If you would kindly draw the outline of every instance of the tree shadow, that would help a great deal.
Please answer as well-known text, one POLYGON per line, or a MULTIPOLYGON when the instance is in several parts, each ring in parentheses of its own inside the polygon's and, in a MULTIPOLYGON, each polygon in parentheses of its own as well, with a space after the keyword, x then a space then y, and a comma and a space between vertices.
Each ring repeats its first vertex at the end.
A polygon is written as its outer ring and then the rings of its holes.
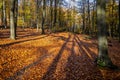
POLYGON ((66 41, 67 39, 67 38, 63 36, 59 36, 51 35, 53 37, 57 38, 57 40, 61 40, 66 41))
MULTIPOLYGON (((30 68, 37 65, 38 64, 40 64, 40 62, 47 58, 48 58, 53 55, 48 54, 48 51, 45 49, 41 47, 38 47, 36 51, 40 51, 40 49, 44 51, 44 53, 47 53, 45 54, 41 53, 43 54, 36 54, 38 56, 36 61, 24 67, 13 74, 13 76, 11 76, 5 79, 6 80, 17 80, 15 79, 20 80, 18 78, 20 77, 18 76, 24 75, 25 71, 30 68)), ((35 54, 35 53, 34 51, 33 54, 35 54)), ((31 56, 32 56, 32 55, 31 54, 31 56)))
POLYGON ((93 55, 95 54, 87 48, 86 50, 88 50, 88 52, 90 53, 88 53, 84 50, 86 49, 82 49, 85 47, 83 43, 81 43, 76 35, 74 35, 72 46, 71 51, 70 57, 69 55, 68 60, 66 64, 65 70, 66 74, 66 78, 63 80, 95 80, 93 79, 102 80, 103 78, 103 77, 99 69, 98 69, 94 63, 94 62, 92 58, 91 59, 89 55, 91 54, 91 58, 92 56, 93 55), (79 50, 79 53, 81 53, 81 55, 77 55, 75 52, 75 46, 78 46, 79 50))
POLYGON ((33 33, 29 34, 31 33, 27 34, 18 34, 16 38, 18 39, 22 38, 27 37, 37 36, 41 34, 33 33))
MULTIPOLYGON (((51 64, 48 68, 47 72, 43 75, 42 80, 54 80, 54 76, 53 76, 55 72, 57 65, 57 64, 59 61, 64 50, 66 46, 69 41, 70 37, 71 38, 70 34, 69 36, 65 42, 62 46, 59 52, 55 58, 54 58, 52 63, 51 64)), ((56 79, 55 78, 55 80, 56 80, 56 79)))
POLYGON ((30 39, 18 41, 10 43, 0 45, 0 47, 7 47, 12 45, 21 43, 29 41, 41 39, 49 36, 47 35, 44 36, 39 38, 36 38, 30 39))
MULTIPOLYGON (((16 35, 17 40, 18 39, 26 37, 30 37, 35 36, 41 35, 36 32, 32 32, 31 30, 24 30, 18 29, 16 35)), ((0 37, 1 39, 8 38, 9 38, 10 34, 10 32, 7 28, 7 31, 6 29, 0 32, 0 37)))
POLYGON ((89 49, 90 46, 88 45, 96 45, 94 44, 90 43, 92 44, 89 43, 89 44, 85 42, 84 42, 81 40, 80 39, 77 35, 75 35, 76 39, 77 44, 78 42, 79 47, 82 46, 83 46, 83 49, 89 57, 89 58, 93 59, 93 62, 95 60, 97 56, 96 53, 95 53, 89 49), (86 46, 86 44, 87 44, 87 45, 86 46))
POLYGON ((3 31, 4 32, 0 31, 0 39, 9 38, 10 32, 8 31, 5 32, 3 31))

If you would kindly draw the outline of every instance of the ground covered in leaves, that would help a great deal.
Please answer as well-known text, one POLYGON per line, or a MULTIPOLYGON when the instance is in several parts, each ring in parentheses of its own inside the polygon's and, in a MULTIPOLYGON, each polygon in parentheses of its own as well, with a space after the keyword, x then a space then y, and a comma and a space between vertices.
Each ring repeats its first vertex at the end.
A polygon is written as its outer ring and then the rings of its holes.
MULTIPOLYGON (((96 66, 95 62, 94 61, 98 54, 97 49, 97 40, 94 38, 88 39, 86 35, 67 33, 69 32, 55 33, 54 33, 42 35, 38 33, 33 29, 24 29, 26 30, 18 29, 17 32, 17 40, 10 40, 9 37, 9 29, 5 30, 0 30, 0 80, 50 80, 109 80, 107 79, 116 80, 120 80, 120 71, 107 69, 102 69, 96 66)), ((117 40, 111 40, 109 48, 109 55, 111 58, 113 63, 119 67, 120 67, 120 42, 119 44, 117 40)))

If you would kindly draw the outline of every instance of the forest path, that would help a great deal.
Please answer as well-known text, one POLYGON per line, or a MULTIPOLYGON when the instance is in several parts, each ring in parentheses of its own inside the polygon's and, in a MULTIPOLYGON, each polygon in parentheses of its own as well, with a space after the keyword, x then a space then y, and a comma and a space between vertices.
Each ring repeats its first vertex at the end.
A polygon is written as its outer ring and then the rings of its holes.
POLYGON ((99 80, 108 79, 120 79, 120 72, 116 72, 112 71, 108 70, 102 70, 97 67, 94 63, 94 61, 97 55, 97 41, 94 39, 88 39, 84 37, 87 35, 81 35, 69 33, 54 33, 52 34, 40 35, 29 37, 25 38, 27 39, 22 39, 14 41, 10 41, 6 40, 6 44, 2 43, 0 46, 0 53, 1 59, 0 64, 1 62, 0 75, 0 79, 2 80, 6 79, 7 80, 26 80, 30 79, 39 80, 84 80, 91 80, 95 79, 99 80), (111 72, 112 72, 112 76, 111 77, 111 72))

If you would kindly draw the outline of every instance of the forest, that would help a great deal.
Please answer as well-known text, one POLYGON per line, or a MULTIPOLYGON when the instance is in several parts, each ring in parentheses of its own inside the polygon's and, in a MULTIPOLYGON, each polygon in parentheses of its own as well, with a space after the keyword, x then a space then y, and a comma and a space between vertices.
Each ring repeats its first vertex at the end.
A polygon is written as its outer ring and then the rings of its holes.
POLYGON ((0 80, 120 80, 120 40, 120 0, 0 0, 0 80))

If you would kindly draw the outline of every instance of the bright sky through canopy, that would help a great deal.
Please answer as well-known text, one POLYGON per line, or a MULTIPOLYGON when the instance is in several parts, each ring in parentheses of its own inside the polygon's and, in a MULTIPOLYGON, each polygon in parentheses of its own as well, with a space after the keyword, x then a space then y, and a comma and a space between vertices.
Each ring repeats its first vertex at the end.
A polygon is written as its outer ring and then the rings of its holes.
MULTIPOLYGON (((83 1, 81 0, 75 0, 75 2, 74 2, 71 0, 65 0, 67 3, 73 5, 78 6, 77 3, 83 1)), ((89 2, 93 2, 93 0, 89 0, 89 2)), ((87 1, 88 0, 86 0, 86 1, 87 1)))

